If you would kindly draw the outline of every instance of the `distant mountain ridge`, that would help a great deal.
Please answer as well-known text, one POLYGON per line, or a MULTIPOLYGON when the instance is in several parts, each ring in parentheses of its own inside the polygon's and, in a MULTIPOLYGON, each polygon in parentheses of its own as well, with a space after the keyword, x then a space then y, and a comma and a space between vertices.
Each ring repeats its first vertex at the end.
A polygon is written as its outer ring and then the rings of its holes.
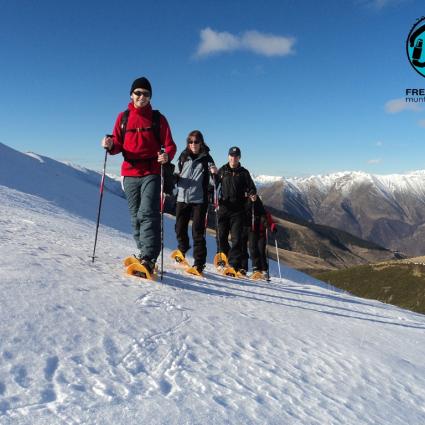
POLYGON ((313 176, 305 178, 292 178, 260 176, 254 178, 265 203, 294 217, 307 221, 330 226, 344 230, 363 239, 369 240, 391 250, 404 252, 409 255, 421 255, 425 250, 425 169, 404 174, 376 175, 360 172, 342 172, 321 176, 313 176))

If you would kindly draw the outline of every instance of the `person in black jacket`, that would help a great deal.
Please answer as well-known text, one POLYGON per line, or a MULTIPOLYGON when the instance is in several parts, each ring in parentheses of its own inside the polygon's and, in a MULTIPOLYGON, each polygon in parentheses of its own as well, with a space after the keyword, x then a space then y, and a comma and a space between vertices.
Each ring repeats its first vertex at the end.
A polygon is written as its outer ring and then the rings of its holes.
POLYGON ((218 249, 225 254, 228 258, 230 265, 243 274, 246 270, 242 270, 243 255, 246 250, 243 246, 247 239, 242 237, 245 224, 245 204, 248 196, 253 202, 257 198, 255 185, 248 170, 240 165, 241 150, 236 146, 229 149, 228 158, 229 162, 221 167, 218 172, 218 176, 220 189, 220 194, 218 214, 218 239, 219 245, 218 249), (231 238, 231 248, 228 241, 229 231, 231 238))

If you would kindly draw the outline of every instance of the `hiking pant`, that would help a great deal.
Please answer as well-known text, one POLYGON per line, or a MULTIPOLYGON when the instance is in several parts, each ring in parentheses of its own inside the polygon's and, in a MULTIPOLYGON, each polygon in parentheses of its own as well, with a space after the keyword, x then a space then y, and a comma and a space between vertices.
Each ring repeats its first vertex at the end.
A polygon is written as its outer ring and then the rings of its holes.
POLYGON ((161 184, 159 175, 150 175, 142 177, 125 177, 123 184, 124 189, 128 203, 133 231, 133 235, 142 258, 146 257, 152 260, 156 261, 161 249, 160 244, 160 196, 161 184))
POLYGON ((250 231, 250 227, 244 226, 243 229, 241 245, 241 261, 240 268, 246 270, 244 271, 248 271, 248 261, 249 257, 248 252, 248 240, 250 231))
POLYGON ((192 214, 192 228, 193 248, 194 266, 201 266, 205 265, 206 261, 207 252, 205 234, 205 218, 208 207, 208 203, 196 204, 190 204, 182 202, 177 202, 176 207, 176 221, 175 228, 178 245, 178 249, 183 253, 186 253, 190 248, 188 233, 188 225, 192 214))
POLYGON ((244 236, 243 235, 245 216, 244 210, 238 211, 228 209, 221 205, 218 211, 218 233, 219 245, 218 249, 228 257, 229 263, 232 266, 237 270, 241 269, 242 264, 244 236), (229 231, 231 238, 231 248, 228 241, 229 231))
POLYGON ((265 273, 268 269, 266 251, 266 238, 264 234, 259 235, 258 232, 254 232, 250 231, 249 234, 249 249, 252 266, 253 270, 264 271, 265 273))

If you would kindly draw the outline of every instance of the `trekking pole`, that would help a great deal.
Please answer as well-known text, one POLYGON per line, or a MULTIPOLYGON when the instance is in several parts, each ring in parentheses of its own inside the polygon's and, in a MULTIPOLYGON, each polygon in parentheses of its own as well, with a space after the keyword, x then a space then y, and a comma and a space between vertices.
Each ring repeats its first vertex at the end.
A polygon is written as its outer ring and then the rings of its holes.
POLYGON ((278 247, 277 238, 275 237, 276 256, 277 258, 279 274, 280 279, 282 278, 281 273, 280 262, 279 258, 278 247))
POLYGON ((218 201, 218 194, 216 180, 214 177, 214 206, 215 216, 216 236, 216 240, 217 252, 220 253, 221 251, 220 246, 220 242, 218 234, 218 210, 219 206, 218 201))
POLYGON ((266 253, 267 269, 267 282, 270 282, 270 269, 269 271, 270 266, 268 254, 268 239, 269 241, 268 234, 268 230, 266 226, 266 244, 265 251, 266 249, 265 255, 266 253))
POLYGON ((103 197, 104 188, 104 184, 106 172, 106 167, 108 151, 109 150, 105 149, 105 153, 101 183, 100 188, 100 196, 98 209, 97 218, 95 237, 93 252, 92 257, 92 263, 94 263, 95 257, 96 259, 95 254, 97 242, 99 225, 100 221, 100 215, 103 197))
MULTIPOLYGON (((161 263, 160 276, 161 282, 163 279, 163 262, 164 240, 164 228, 163 224, 164 204, 164 167, 162 162, 161 164, 160 170, 161 174, 161 179, 160 200, 160 209, 161 221, 160 219, 161 227, 160 233, 161 243, 161 263)), ((164 149, 162 146, 161 150, 161 154, 164 153, 164 149)))

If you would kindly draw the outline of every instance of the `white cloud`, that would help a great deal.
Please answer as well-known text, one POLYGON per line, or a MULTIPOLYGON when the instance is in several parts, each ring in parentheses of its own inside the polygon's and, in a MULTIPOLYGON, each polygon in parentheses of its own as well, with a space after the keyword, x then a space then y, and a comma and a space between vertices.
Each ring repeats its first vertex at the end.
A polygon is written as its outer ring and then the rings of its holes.
POLYGON ((381 147, 385 144, 381 141, 377 141, 376 144, 377 147, 381 147))
POLYGON ((385 111, 390 114, 395 114, 404 111, 412 111, 417 112, 422 110, 422 108, 416 103, 406 102, 405 98, 401 98, 397 99, 394 99, 387 102, 386 101, 385 107, 385 111))
POLYGON ((200 35, 201 39, 197 52, 197 56, 203 56, 218 52, 231 51, 236 49, 240 47, 240 40, 233 35, 227 32, 218 32, 214 31, 210 28, 206 28, 201 31, 200 35))
POLYGON ((265 56, 285 56, 294 53, 293 46, 296 38, 279 36, 261 33, 257 31, 248 31, 239 36, 234 35, 228 32, 219 32, 215 31, 210 28, 206 28, 200 31, 200 42, 196 54, 198 57, 207 56, 215 53, 228 52, 238 50, 247 50, 265 56))
POLYGON ((380 159, 371 159, 366 162, 369 164, 378 164, 382 162, 382 160, 380 159))
POLYGON ((266 56, 285 56, 293 53, 292 48, 295 42, 295 38, 278 36, 269 34, 265 34, 255 31, 249 31, 244 33, 241 40, 243 46, 247 49, 266 56))

